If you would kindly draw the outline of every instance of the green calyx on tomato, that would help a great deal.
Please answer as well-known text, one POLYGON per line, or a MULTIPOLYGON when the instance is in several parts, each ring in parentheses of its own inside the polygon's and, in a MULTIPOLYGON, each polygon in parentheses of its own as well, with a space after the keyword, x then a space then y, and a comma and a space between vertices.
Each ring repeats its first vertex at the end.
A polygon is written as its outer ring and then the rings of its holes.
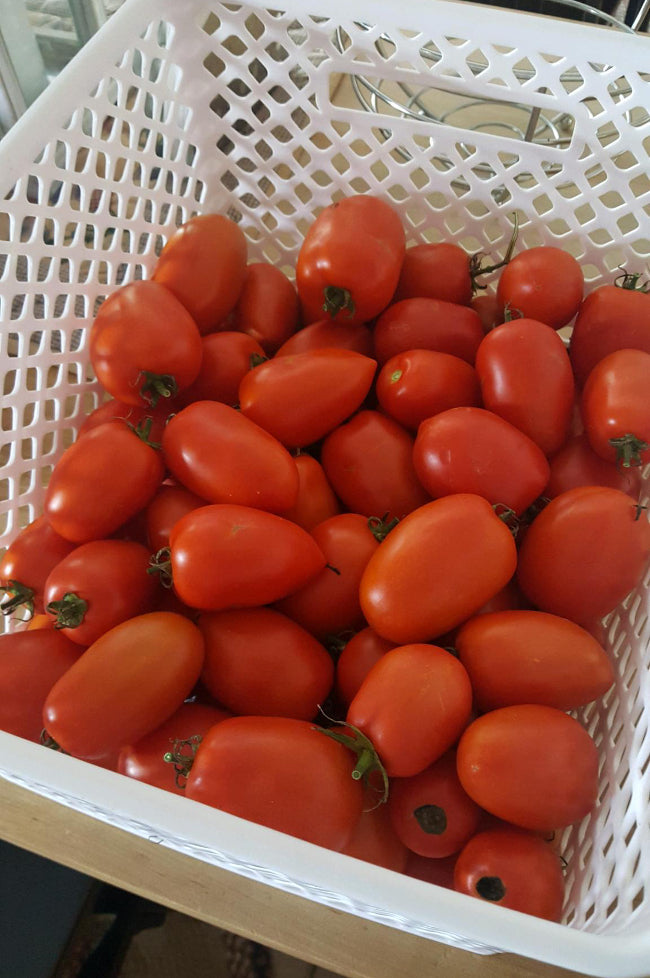
POLYGON ((147 574, 158 574, 161 585, 169 590, 173 585, 171 555, 171 549, 168 547, 164 547, 151 556, 150 565, 147 569, 147 574))
POLYGON ((326 286, 323 291, 323 310, 333 318, 340 312, 347 311, 350 316, 354 315, 355 309, 355 304, 352 295, 348 289, 337 286, 326 286))
POLYGON ((161 444, 157 442, 151 441, 151 434, 154 418, 147 416, 134 425, 126 421, 127 426, 143 443, 156 450, 161 449, 161 444))
POLYGON ((4 592, 5 597, 10 596, 8 600, 3 599, 0 605, 0 611, 5 616, 13 614, 19 608, 24 606, 28 617, 24 620, 30 620, 34 613, 34 591, 30 588, 18 581, 12 579, 8 581, 6 585, 0 587, 0 592, 4 592))
POLYGON ((642 465, 644 461, 642 457, 642 453, 648 451, 648 443, 630 433, 614 438, 608 440, 616 451, 616 463, 623 468, 637 467, 642 465))
POLYGON ((85 615, 88 608, 88 604, 85 600, 75 593, 71 592, 66 592, 60 600, 51 601, 46 607, 46 611, 50 614, 56 616, 54 627, 58 629, 67 628, 76 628, 84 621, 85 615))
POLYGON ((156 407, 161 398, 173 398, 178 392, 178 386, 175 377, 170 374, 157 374, 149 371, 143 370, 140 375, 144 380, 140 388, 140 393, 143 399, 153 407, 156 407))
POLYGON ((636 291, 644 293, 650 292, 650 282, 641 280, 641 273, 631 273, 622 269, 621 275, 614 280, 614 285, 619 288, 629 291, 636 291))
POLYGON ((193 764, 196 753, 203 739, 200 735, 194 735, 186 739, 174 739, 172 743, 172 750, 167 752, 163 756, 163 760, 167 763, 173 764, 175 775, 175 782, 177 787, 184 788, 193 764))
POLYGON ((43 729, 38 742, 43 746, 55 751, 65 754, 68 754, 47 731, 46 729, 43 729))
POLYGON ((485 257, 484 253, 479 252, 471 256, 469 262, 470 276, 472 284, 472 291, 474 294, 479 290, 487 288, 487 285, 477 281, 479 277, 483 277, 492 273, 500 269, 509 263, 513 254, 518 235, 518 218, 516 212, 513 215, 513 229, 504 258, 500 261, 491 265, 483 265, 483 261, 485 257))
POLYGON ((388 513, 380 517, 368 517, 368 526, 371 532, 378 542, 383 541, 388 534, 399 522, 399 518, 395 517, 389 520, 387 518, 388 513))
POLYGON ((335 730, 314 725, 313 729, 322 733, 351 750, 358 757, 355 766, 351 773, 352 780, 363 781, 365 786, 377 791, 379 798, 371 811, 387 801, 389 792, 389 782, 387 773, 371 740, 366 736, 355 726, 344 721, 335 720, 325 717, 331 722, 339 726, 345 727, 350 733, 335 730), (372 779, 372 775, 378 775, 381 780, 381 789, 372 779))

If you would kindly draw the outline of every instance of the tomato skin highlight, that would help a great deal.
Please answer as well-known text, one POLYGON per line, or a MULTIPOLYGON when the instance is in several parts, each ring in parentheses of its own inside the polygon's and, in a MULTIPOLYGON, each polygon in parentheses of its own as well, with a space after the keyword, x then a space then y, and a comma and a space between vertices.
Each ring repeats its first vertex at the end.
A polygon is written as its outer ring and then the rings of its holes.
POLYGON ((374 356, 381 368, 392 356, 415 349, 426 349, 445 353, 461 358, 473 366, 477 351, 484 335, 482 323, 476 311, 470 307, 433 298, 411 298, 392 303, 378 318, 373 328, 374 356))
POLYGON ((411 350, 390 358, 381 369, 376 380, 376 395, 382 410, 405 428, 416 431, 422 421, 438 413, 457 406, 480 406, 482 402, 478 377, 473 367, 461 358, 430 350, 411 350))
POLYGON ((650 385, 650 353, 632 349, 622 349, 609 354, 598 362, 587 378, 581 395, 581 413, 587 438, 592 449, 605 460, 626 467, 644 465, 650 458, 650 402, 648 396, 650 385), (630 445, 628 457, 622 448, 611 442, 624 436, 633 436, 634 444, 630 445))
POLYGON ((364 796, 362 784, 351 777, 355 761, 350 751, 324 734, 310 722, 288 718, 268 717, 233 717, 220 723, 206 734, 197 752, 186 786, 186 797, 324 847, 339 851, 349 842, 362 810, 364 796))
POLYGON ((149 733, 170 717, 189 694, 199 677, 204 657, 204 643, 199 629, 183 616, 165 612, 152 612, 132 618, 112 628, 93 643, 50 690, 43 709, 43 726, 63 749, 74 756, 91 760, 137 740, 149 733))
POLYGON ((591 371, 601 359, 619 349, 637 349, 650 354, 650 327, 648 311, 650 302, 648 295, 642 291, 623 288, 610 283, 596 288, 585 297, 581 305, 572 330, 569 350, 577 385, 582 387, 591 371))
POLYGON ((538 246, 519 253, 502 269, 497 286, 497 298, 502 307, 516 311, 524 317, 540 321, 557 330, 571 322, 579 310, 584 291, 584 276, 579 262, 571 255, 562 249, 551 246, 538 246))

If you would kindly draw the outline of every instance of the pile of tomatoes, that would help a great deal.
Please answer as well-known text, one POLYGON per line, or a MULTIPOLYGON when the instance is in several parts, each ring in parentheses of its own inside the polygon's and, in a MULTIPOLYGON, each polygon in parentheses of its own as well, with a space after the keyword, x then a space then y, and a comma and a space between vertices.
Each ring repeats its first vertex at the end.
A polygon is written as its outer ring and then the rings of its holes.
POLYGON ((100 307, 89 334, 89 360, 108 397, 85 421, 51 473, 42 514, 18 534, 0 563, 4 613, 24 619, 0 639, 0 728, 333 850, 547 919, 561 920, 565 881, 553 834, 586 818, 598 802, 599 751, 574 711, 611 693, 616 679, 601 622, 641 581, 650 557, 650 525, 640 497, 650 434, 650 299, 631 274, 587 294, 581 266, 570 254, 551 246, 525 249, 493 267, 451 243, 408 245, 397 211, 380 198, 360 194, 325 208, 308 230, 292 271, 249 260, 247 240, 238 225, 216 213, 191 218, 165 244, 149 279, 120 286, 100 307), (568 347, 557 331, 573 326, 568 347))

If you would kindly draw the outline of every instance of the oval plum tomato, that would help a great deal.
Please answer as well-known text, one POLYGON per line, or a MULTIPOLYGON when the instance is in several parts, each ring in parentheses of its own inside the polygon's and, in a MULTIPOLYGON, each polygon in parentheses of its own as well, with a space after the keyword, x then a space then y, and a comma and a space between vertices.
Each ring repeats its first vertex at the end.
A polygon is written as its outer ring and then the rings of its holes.
POLYGON ((77 439, 90 430, 108 421, 123 421, 133 428, 142 428, 146 425, 148 440, 154 443, 159 443, 166 423, 177 402, 172 405, 167 399, 163 399, 154 407, 143 403, 137 406, 124 403, 112 398, 98 406, 87 416, 77 431, 77 439))
POLYGON ((380 521, 376 527, 366 516, 355 513, 341 513, 321 522, 310 533, 327 560, 325 568, 302 587, 279 602, 276 607, 323 641, 342 632, 358 629, 365 624, 359 601, 359 583, 368 561, 379 545, 379 540, 385 531, 380 521))
POLYGON ((154 268, 153 279, 171 291, 192 316, 202 334, 217 328, 235 306, 244 284, 247 268, 247 242, 244 234, 237 224, 219 213, 193 216, 175 231, 164 246, 154 268))
POLYGON ((585 705, 604 695, 614 682, 614 673, 611 661, 603 648, 589 632, 568 619, 534 610, 505 610, 481 615, 468 621, 457 632, 455 648, 471 679, 476 708, 482 712, 505 706, 527 703, 539 703, 569 711, 585 705))
POLYGON ((533 833, 512 827, 502 827, 477 833, 466 845, 457 857, 454 872, 454 890, 505 907, 555 922, 561 921, 565 890, 565 885, 561 861, 550 845, 533 833))
POLYGON ((386 805, 382 804, 372 808, 364 809, 354 829, 351 839, 341 851, 346 855, 397 872, 404 872, 409 851, 396 834, 392 825, 386 805))
POLYGON ((370 627, 366 626, 351 637, 347 642, 337 659, 335 673, 335 688, 337 696, 344 706, 348 706, 358 691, 363 681, 373 665, 381 659, 386 652, 395 647, 394 643, 381 637, 370 627))
POLYGON ((516 546, 511 532, 484 498, 470 494, 457 494, 427 503, 407 516, 389 534, 369 561, 360 583, 360 601, 368 624, 382 636, 398 644, 426 641, 443 634, 467 619, 499 591, 513 577, 517 562, 516 546))
POLYGON ((482 811, 463 789, 458 778, 455 750, 450 749, 429 767, 412 777, 395 779, 391 782, 388 803, 388 809, 393 826, 399 838, 412 851, 424 856, 442 858, 458 852, 479 827, 482 811))
MULTIPOLYGON (((581 388, 596 364, 607 355, 619 349, 638 349, 650 354, 650 321, 649 317, 650 299, 644 290, 611 284, 597 287, 585 297, 581 305, 572 330, 569 352, 577 384, 581 388)), ((634 275, 626 281, 634 285, 634 275)))
POLYGON ((483 327, 479 316, 471 307, 430 298, 411 298, 392 303, 378 318, 373 328, 374 356, 380 366, 396 354, 415 349, 426 349, 446 353, 460 358, 473 365, 478 348, 484 336, 483 327))
POLYGON ((302 311, 303 322, 307 325, 323 318, 323 313, 345 324, 367 323, 375 318, 390 302, 398 282, 406 247, 404 230, 400 217, 390 204, 370 194, 361 194, 341 200, 324 208, 310 226, 299 251, 296 266, 296 283, 302 311))
POLYGON ((165 469, 159 452, 146 442, 123 421, 111 421, 94 428, 66 449, 53 470, 44 500, 44 513, 55 531, 70 541, 81 543, 108 537, 146 506, 164 479, 165 469))
POLYGON ((469 721, 472 702, 471 685, 465 668, 451 653, 434 645, 417 643, 396 647, 385 654, 371 669, 348 708, 346 722, 360 730, 372 743, 389 777, 409 777, 417 774, 432 764, 455 743, 469 721))
POLYGON ((162 447, 167 467, 176 480, 197 496, 211 503, 234 503, 279 513, 293 505, 297 499, 299 479, 295 461, 284 446, 270 433, 234 408, 217 401, 198 401, 185 407, 170 420, 164 431, 162 447))
POLYGON ((251 337, 260 344, 267 356, 271 356, 297 331, 299 320, 299 303, 295 286, 281 269, 267 262, 252 262, 247 267, 243 286, 233 312, 233 328, 251 337))
POLYGON ((271 608, 258 607, 247 609, 234 609, 200 615, 198 623, 205 641, 206 654, 202 677, 203 684, 217 701, 237 715, 282 716, 305 720, 314 719, 320 704, 325 702, 333 683, 334 667, 331 657, 316 638, 293 620, 271 608))
POLYGON ((586 486, 569 490, 555 497, 538 515, 527 530, 520 549, 517 574, 520 587, 535 607, 541 610, 568 618, 587 627, 613 610, 640 581, 650 559, 650 526, 646 515, 640 511, 627 494, 608 487, 586 486))
POLYGON ((459 406, 479 406, 481 402, 481 393, 477 374, 470 364, 458 357, 436 351, 415 349, 395 355, 386 362, 378 374, 375 387, 378 401, 383 411, 406 428, 416 430, 423 420, 447 409, 459 406))
POLYGON ((522 704, 495 709, 475 719, 461 735, 457 749, 457 767, 461 784, 474 801, 488 812, 517 826, 538 831, 552 831, 581 821, 595 807, 598 791, 598 750, 593 740, 577 720, 561 710, 541 704, 522 704))
POLYGON ((299 480, 298 496, 294 505, 281 514, 284 518, 291 520, 309 531, 319 523, 328 518, 338 514, 341 510, 341 505, 328 481, 321 463, 313 456, 304 452, 300 452, 293 457, 298 470, 299 480))
POLYGON ((364 324, 350 325, 329 320, 320 320, 298 330, 277 350, 275 357, 291 355, 298 353, 308 352, 315 349, 334 348, 342 348, 352 350, 368 357, 373 357, 373 343, 371 330, 364 324))
POLYGON ((449 409, 423 421, 418 430, 413 450, 413 464, 420 482, 432 497, 438 498, 455 493, 472 493, 482 496, 494 505, 504 505, 520 515, 541 495, 549 477, 549 464, 541 448, 520 430, 493 412, 477 407, 458 407, 449 409))
POLYGON ((61 677, 78 659, 84 650, 56 630, 41 628, 4 634, 0 638, 0 730, 38 743, 43 727, 43 707, 50 690, 61 677))
POLYGON ((43 708, 43 724, 47 732, 63 750, 77 757, 92 760, 124 745, 136 742, 164 722, 180 707, 198 679, 203 665, 204 645, 200 630, 183 616, 165 612, 153 612, 131 618, 109 630, 93 643, 50 690, 43 708))
POLYGON ((0 559, 0 590, 3 594, 0 610, 5 615, 10 615, 24 607, 27 617, 44 610, 43 591, 47 577, 56 564, 74 549, 75 544, 59 535, 52 527, 45 516, 41 515, 33 520, 19 532, 0 559))
POLYGON ((543 495, 550 499, 569 489, 590 485, 608 486, 626 493, 636 501, 639 497, 642 482, 639 467, 623 468, 605 460, 593 451, 585 434, 580 434, 569 439, 566 443, 550 460, 550 476, 543 495))
POLYGON ((470 305, 479 316, 485 333, 487 333, 491 330, 504 322, 504 310, 495 292, 480 293, 472 298, 470 305))
POLYGON ((198 749, 188 776, 186 797, 329 849, 342 850, 349 841, 362 811, 364 795, 362 784, 352 778, 356 757, 346 747, 326 736, 310 722, 289 718, 267 717, 232 717, 218 724, 206 734, 198 749))
POLYGON ((557 451, 567 439, 574 407, 575 389, 571 365, 566 347, 557 332, 543 323, 530 319, 516 319, 498 326, 486 335, 478 350, 475 363, 484 407, 502 417, 523 432, 537 444, 547 456, 557 451))
POLYGON ((218 401, 233 406, 237 404, 239 385, 243 377, 252 367, 254 358, 260 362, 266 357, 264 351, 257 341, 245 333, 233 331, 221 331, 202 336, 202 361, 197 377, 175 400, 175 404, 182 407, 195 401, 208 400, 218 401))
POLYGON ((183 487, 173 484, 163 483, 145 509, 145 517, 147 542, 151 551, 155 553, 169 546, 170 535, 174 525, 180 518, 193 510, 206 505, 206 501, 183 487))
POLYGON ((136 542, 110 539, 87 542, 76 548, 59 562, 48 576, 44 591, 44 599, 47 612, 53 617, 56 627, 72 641, 85 646, 92 644, 105 632, 126 619, 153 610, 159 584, 148 572, 150 561, 150 550, 136 542))
POLYGON ((165 760, 165 754, 173 750, 174 741, 190 741, 193 737, 201 738, 211 728, 231 715, 218 707, 196 702, 185 702, 170 717, 154 730, 134 743, 124 746, 118 754, 117 772, 129 777, 184 796, 185 778, 175 772, 173 764, 165 760))
POLYGON ((562 249, 551 246, 538 246, 519 253, 501 271, 497 286, 497 298, 502 307, 522 316, 540 321, 557 330, 571 322, 578 311, 583 298, 584 288, 584 275, 579 262, 571 255, 562 249))
POLYGON ((593 368, 584 385, 581 400, 581 413, 587 438, 594 451, 607 461, 618 463, 623 468, 644 465, 650 458, 650 353, 632 349, 621 349, 607 355, 593 368))
POLYGON ((427 297, 465 305, 471 302, 473 287, 470 265, 470 257, 462 247, 450 242, 430 242, 409 246, 406 251, 398 284, 393 301, 410 298, 427 297))
POLYGON ((321 461, 326 475, 336 494, 349 510, 371 517, 400 518, 429 501, 430 497, 417 478, 412 459, 414 440, 412 434, 391 418, 377 411, 362 410, 334 430, 325 438, 321 450, 321 461))
POLYGON ((293 448, 303 447, 319 440, 341 423, 360 407, 371 388, 376 368, 376 361, 350 350, 340 349, 319 349, 267 361, 245 375, 240 385, 239 400, 242 414, 269 432, 286 446, 293 448))
POLYGON ((172 293, 154 281, 142 280, 120 287, 104 301, 97 314, 90 330, 89 349, 90 361, 98 379, 108 393, 124 403, 139 406, 143 404, 157 405, 160 399, 171 397, 191 384, 200 370, 202 352, 201 339, 196 323, 172 293))
POLYGON ((205 610, 222 610, 232 607, 254 607, 272 603, 300 588, 323 569, 326 561, 324 555, 311 535, 299 526, 274 514, 250 507, 215 503, 187 513, 174 527, 170 541, 173 586, 180 599, 190 607, 205 610))

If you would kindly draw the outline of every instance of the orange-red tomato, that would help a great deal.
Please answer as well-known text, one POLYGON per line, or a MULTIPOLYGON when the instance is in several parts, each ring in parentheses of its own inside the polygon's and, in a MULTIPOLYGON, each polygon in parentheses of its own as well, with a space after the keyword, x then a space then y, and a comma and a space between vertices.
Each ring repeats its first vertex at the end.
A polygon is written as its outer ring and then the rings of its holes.
POLYGON ((259 343, 268 357, 272 356, 296 331, 299 321, 299 303, 295 285, 281 269, 268 262, 252 262, 247 267, 243 285, 233 312, 233 328, 246 334, 259 343))
POLYGON ((184 391, 175 398, 175 404, 182 407, 194 401, 212 400, 235 406, 238 401, 239 385, 244 375, 251 369, 255 362, 251 358, 262 360, 266 355, 262 347, 252 336, 242 332, 228 330, 207 334, 202 337, 202 355, 201 364, 197 377, 184 391))
POLYGON ((415 349, 428 349, 453 355, 473 364, 479 346, 484 336, 483 327, 479 316, 471 307, 432 298, 411 298, 392 303, 378 318, 373 328, 374 356, 380 366, 397 354, 415 349))
POLYGON ((46 516, 42 515, 37 517, 19 532, 0 559, 0 591, 4 592, 2 603, 2 614, 11 614, 24 608, 27 616, 35 612, 44 612, 43 591, 47 577, 56 564, 74 549, 75 544, 57 533, 52 527, 46 516))
POLYGON ((355 696, 369 671, 383 656, 386 652, 395 647, 393 643, 381 637, 369 627, 365 627, 352 636, 346 643, 336 662, 336 681, 335 686, 337 695, 341 702, 347 707, 355 696))
POLYGON ((394 830, 386 805, 381 804, 364 810, 354 828, 351 839, 341 851, 347 855, 396 872, 403 872, 406 866, 409 851, 394 830))
POLYGON ((497 286, 497 297, 501 305, 516 314, 538 320, 555 329, 559 329, 571 322, 580 308, 584 290, 584 277, 581 265, 570 253, 560 248, 551 246, 540 246, 530 248, 516 255, 501 271, 497 286))
POLYGON ((406 251, 395 296, 395 301, 418 297, 428 297, 465 305, 471 302, 473 286, 470 265, 470 256, 463 248, 451 242, 441 242, 423 243, 409 247, 406 251))
POLYGON ((316 349, 331 348, 342 348, 352 350, 371 358, 373 354, 373 346, 372 333, 369 327, 362 323, 351 325, 325 319, 312 323, 297 331, 276 351, 275 356, 280 357, 305 352, 316 349))
POLYGON ((308 531, 326 519, 341 512, 341 504, 328 481, 321 463, 313 456, 305 452, 301 452, 294 456, 299 478, 298 494, 295 504, 280 514, 308 531))
POLYGON ((395 420, 408 429, 416 430, 422 421, 438 413, 457 406, 480 406, 482 402, 479 381, 475 370, 470 364, 460 358, 436 351, 414 349, 391 357, 381 368, 376 381, 376 395, 381 408, 395 420))

